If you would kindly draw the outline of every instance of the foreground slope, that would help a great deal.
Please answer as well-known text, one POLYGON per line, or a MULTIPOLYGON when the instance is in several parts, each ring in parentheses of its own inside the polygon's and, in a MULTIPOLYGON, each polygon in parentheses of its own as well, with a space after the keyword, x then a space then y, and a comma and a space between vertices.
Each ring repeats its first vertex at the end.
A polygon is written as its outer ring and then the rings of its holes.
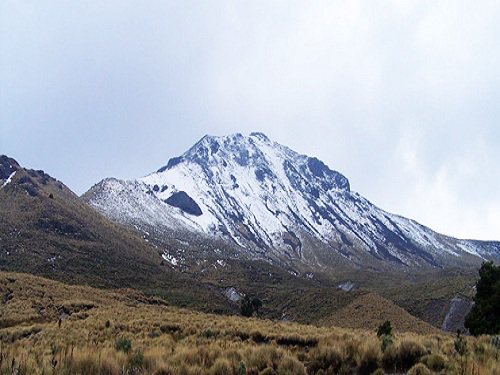
POLYGON ((134 230, 112 222, 91 208, 61 182, 40 171, 24 169, 12 158, 0 156, 0 270, 27 272, 73 283, 86 284, 102 287, 133 287, 151 294, 160 295, 176 304, 196 306, 213 310, 230 311, 233 307, 216 291, 172 269, 169 263, 165 264, 156 248, 147 242, 134 230))
POLYGON ((320 374, 329 373, 370 374, 382 367, 385 374, 404 373, 413 366, 429 367, 436 373, 456 374, 465 373, 500 374, 500 369, 490 337, 466 338, 468 347, 480 349, 470 351, 464 368, 454 350, 453 337, 437 333, 432 335, 396 334, 393 344, 382 353, 381 344, 373 331, 320 327, 233 316, 214 315, 166 306, 159 300, 152 300, 138 293, 127 290, 104 291, 88 287, 71 286, 30 275, 0 272, 0 292, 4 297, 0 311, 0 334, 2 354, 0 373, 35 374, 61 373, 102 374, 253 374, 320 374))
MULTIPOLYGON (((91 205, 111 219, 139 227, 161 243, 167 233, 174 233, 183 242, 197 236, 205 241, 214 240, 225 241, 226 245, 221 251, 227 258, 235 256, 265 260, 300 269, 318 270, 323 268, 336 270, 343 266, 376 270, 399 269, 408 271, 478 266, 483 259, 500 258, 500 243, 460 240, 439 234, 412 220, 383 211, 352 190, 346 177, 331 169, 318 159, 299 154, 269 139, 261 133, 252 133, 249 137, 239 134, 223 137, 206 136, 180 157, 174 158, 156 172, 145 177, 130 181, 107 179, 94 186, 83 196, 91 205)), ((164 253, 167 259, 182 257, 174 248, 164 253)))

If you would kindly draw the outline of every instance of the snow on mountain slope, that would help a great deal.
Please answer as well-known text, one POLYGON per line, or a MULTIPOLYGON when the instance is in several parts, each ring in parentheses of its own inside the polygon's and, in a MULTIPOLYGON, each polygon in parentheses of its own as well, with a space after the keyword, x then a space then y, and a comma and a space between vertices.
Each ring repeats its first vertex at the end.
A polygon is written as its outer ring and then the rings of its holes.
POLYGON ((499 257, 500 243, 458 240, 438 234, 411 220, 381 210, 357 193, 351 191, 348 179, 318 160, 298 153, 270 140, 263 133, 253 133, 248 136, 238 134, 222 137, 206 136, 180 157, 171 159, 166 166, 147 176, 134 181, 104 180, 83 196, 97 210, 118 221, 157 228, 162 227, 224 238, 238 245, 242 251, 251 254, 265 254, 312 261, 320 250, 310 244, 312 239, 321 245, 321 252, 336 254, 348 260, 359 261, 367 255, 375 259, 406 266, 425 263, 434 267, 442 267, 444 258, 472 257, 478 259, 484 257, 499 257))

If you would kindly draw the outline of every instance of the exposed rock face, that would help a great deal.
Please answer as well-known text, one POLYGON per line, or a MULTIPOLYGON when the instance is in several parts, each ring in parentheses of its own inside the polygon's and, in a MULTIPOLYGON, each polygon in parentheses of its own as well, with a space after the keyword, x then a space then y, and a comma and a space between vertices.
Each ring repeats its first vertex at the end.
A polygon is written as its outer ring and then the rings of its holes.
POLYGON ((20 169, 20 167, 16 160, 5 155, 0 155, 0 180, 5 180, 9 178, 13 173, 19 169, 20 169))
POLYGON ((455 332, 459 329, 464 332, 467 331, 464 326, 465 318, 470 311, 473 305, 473 301, 457 295, 450 302, 447 313, 441 327, 442 330, 451 332, 455 332))
POLYGON ((233 302, 238 302, 241 300, 242 296, 234 287, 230 287, 225 289, 223 295, 229 300, 233 302))
MULTIPOLYGON (((199 206, 187 193, 183 191, 178 191, 180 192, 173 193, 170 197, 165 200, 166 203, 172 206, 177 207, 188 214, 198 216, 202 215, 202 212, 199 206)), ((159 190, 153 190, 157 192, 159 190)))

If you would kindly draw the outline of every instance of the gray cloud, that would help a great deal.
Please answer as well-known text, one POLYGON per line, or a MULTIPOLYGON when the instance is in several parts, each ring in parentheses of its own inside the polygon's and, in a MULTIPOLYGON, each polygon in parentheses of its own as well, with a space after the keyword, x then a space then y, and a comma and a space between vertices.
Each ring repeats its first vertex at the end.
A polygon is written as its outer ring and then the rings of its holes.
POLYGON ((427 1, 214 2, 112 1, 103 2, 27 1, 3 1, 0 6, 0 152, 12 155, 25 165, 48 170, 80 194, 104 176, 131 178, 146 174, 164 164, 169 157, 180 154, 204 134, 224 134, 259 130, 300 152, 317 156, 350 178, 352 187, 381 207, 415 219, 439 231, 459 237, 500 239, 500 195, 496 192, 500 183, 500 128, 497 123, 500 116, 500 5, 494 1, 427 1))

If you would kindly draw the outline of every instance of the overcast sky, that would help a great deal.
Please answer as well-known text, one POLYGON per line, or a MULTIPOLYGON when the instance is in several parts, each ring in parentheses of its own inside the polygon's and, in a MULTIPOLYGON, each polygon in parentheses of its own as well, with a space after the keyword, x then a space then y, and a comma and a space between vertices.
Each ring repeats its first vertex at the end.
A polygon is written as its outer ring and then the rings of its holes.
POLYGON ((205 134, 221 135, 259 131, 299 152, 319 158, 348 177, 352 188, 380 207, 414 219, 438 231, 461 238, 500 239, 500 1, 276 1, 83 1, 1 0, 0 5, 0 153, 14 157, 24 166, 46 171, 80 194, 104 177, 133 178, 148 174, 166 163, 170 157, 181 154, 205 134))

